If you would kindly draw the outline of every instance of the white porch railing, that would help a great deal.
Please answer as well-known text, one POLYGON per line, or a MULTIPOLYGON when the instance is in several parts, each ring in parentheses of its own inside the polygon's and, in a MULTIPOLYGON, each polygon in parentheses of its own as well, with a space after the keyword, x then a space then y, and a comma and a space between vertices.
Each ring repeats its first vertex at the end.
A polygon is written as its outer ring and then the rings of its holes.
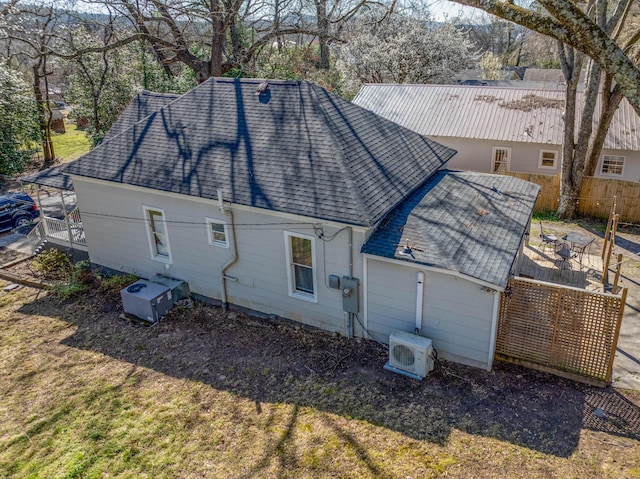
POLYGON ((46 238, 44 227, 44 222, 38 222, 31 230, 27 235, 27 238, 32 252, 34 252, 38 247, 46 238))
POLYGON ((44 216, 29 235, 30 239, 34 248, 45 239, 51 239, 58 243, 64 244, 86 246, 84 231, 79 211, 76 207, 67 215, 65 219, 60 219, 44 216))

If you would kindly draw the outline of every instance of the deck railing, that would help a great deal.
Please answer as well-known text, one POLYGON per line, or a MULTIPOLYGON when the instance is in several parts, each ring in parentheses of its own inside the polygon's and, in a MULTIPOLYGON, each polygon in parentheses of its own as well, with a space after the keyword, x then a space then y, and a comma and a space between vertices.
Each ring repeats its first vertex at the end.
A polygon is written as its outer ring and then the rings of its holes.
POLYGON ((86 246, 86 242, 81 217, 78 208, 76 208, 67 214, 66 220, 44 216, 39 224, 44 226, 44 233, 46 237, 73 244, 86 246))

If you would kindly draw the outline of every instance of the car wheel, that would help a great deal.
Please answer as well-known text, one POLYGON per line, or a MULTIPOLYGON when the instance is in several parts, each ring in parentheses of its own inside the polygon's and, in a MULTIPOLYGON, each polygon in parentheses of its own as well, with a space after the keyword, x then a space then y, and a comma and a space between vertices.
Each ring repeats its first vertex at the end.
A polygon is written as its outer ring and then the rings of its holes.
POLYGON ((31 223, 31 219, 27 217, 19 217, 15 220, 14 224, 16 228, 27 226, 31 223))

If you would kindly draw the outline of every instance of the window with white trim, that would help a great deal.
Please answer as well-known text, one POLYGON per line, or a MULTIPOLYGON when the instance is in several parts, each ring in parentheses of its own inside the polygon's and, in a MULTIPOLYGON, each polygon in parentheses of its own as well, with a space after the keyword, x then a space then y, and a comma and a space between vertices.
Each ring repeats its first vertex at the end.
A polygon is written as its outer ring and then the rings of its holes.
POLYGON ((539 163, 539 168, 550 169, 556 169, 557 165, 557 161, 558 151, 554 150, 540 150, 539 163))
POLYGON ((288 265, 287 269, 288 273, 289 295, 309 301, 316 301, 317 288, 314 268, 315 262, 315 237, 295 233, 285 232, 286 252, 288 265))
POLYGON ((603 155, 602 159, 601 168, 601 174, 604 175, 618 176, 622 176, 624 167, 625 159, 627 159, 623 156, 609 155, 603 155))
POLYGON ((492 154, 492 172, 496 172, 509 171, 510 165, 511 148, 505 147, 493 147, 492 154))
POLYGON ((164 210, 143 206, 147 226, 147 230, 152 259, 160 262, 171 263, 171 255, 164 210))
POLYGON ((222 247, 229 248, 229 242, 228 227, 226 221, 210 218, 206 218, 207 230, 208 232, 209 244, 222 247))

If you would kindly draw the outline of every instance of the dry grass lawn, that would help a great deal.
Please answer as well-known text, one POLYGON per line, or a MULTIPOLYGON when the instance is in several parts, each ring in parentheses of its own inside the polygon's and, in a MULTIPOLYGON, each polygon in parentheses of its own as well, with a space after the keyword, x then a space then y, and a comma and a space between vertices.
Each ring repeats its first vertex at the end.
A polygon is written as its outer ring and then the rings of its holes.
POLYGON ((633 393, 594 388, 500 363, 492 373, 442 362, 422 384, 382 370, 386 351, 366 341, 353 341, 282 321, 253 318, 239 313, 224 314, 219 308, 199 304, 192 310, 175 311, 153 328, 120 320, 117 297, 97 285, 81 299, 63 303, 25 286, 11 292, 0 291, 0 478, 299 478, 322 477, 363 478, 506 478, 640 478, 640 395, 633 393))

